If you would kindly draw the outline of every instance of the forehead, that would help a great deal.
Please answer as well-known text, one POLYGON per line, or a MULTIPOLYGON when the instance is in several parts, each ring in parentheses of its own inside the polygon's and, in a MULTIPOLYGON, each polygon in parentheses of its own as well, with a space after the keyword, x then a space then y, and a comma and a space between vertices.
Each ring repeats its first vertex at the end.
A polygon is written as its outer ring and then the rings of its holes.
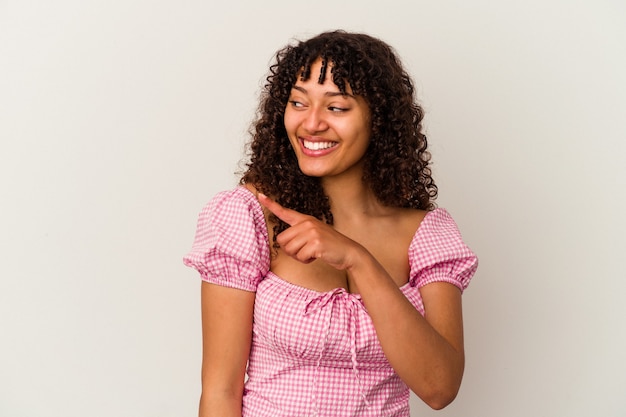
POLYGON ((337 90, 344 94, 352 95, 352 89, 349 82, 347 80, 339 79, 335 79, 334 74, 334 62, 331 60, 326 61, 321 58, 317 58, 307 65, 301 67, 296 76, 296 80, 294 86, 308 84, 308 85, 317 84, 332 88, 337 90))

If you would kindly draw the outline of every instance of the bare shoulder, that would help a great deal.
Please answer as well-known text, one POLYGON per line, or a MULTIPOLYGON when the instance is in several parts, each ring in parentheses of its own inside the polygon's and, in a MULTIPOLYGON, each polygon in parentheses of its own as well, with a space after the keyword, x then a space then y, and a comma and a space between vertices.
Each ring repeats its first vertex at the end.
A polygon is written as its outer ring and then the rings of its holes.
POLYGON ((395 210, 396 212, 394 216, 399 223, 399 227, 403 230, 406 230, 407 232, 414 233, 419 227, 425 217, 428 213, 428 211, 424 210, 408 208, 396 208, 395 210))

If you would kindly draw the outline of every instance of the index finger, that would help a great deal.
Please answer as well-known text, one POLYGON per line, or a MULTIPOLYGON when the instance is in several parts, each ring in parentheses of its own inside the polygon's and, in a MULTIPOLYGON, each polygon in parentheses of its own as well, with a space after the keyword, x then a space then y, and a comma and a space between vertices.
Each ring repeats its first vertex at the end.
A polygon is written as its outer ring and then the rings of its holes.
POLYGON ((262 193, 258 193, 258 198, 260 203, 280 219, 291 226, 301 221, 307 216, 296 211, 291 209, 285 208, 275 201, 262 193))

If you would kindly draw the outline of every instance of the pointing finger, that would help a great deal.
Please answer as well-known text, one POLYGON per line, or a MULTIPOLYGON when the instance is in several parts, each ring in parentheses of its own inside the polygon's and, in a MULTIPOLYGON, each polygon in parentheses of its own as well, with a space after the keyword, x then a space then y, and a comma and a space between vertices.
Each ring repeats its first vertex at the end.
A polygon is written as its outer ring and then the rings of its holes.
POLYGON ((282 207, 280 204, 263 194, 258 192, 258 198, 260 203, 269 210, 280 219, 291 226, 297 223, 302 220, 306 216, 294 210, 282 207))

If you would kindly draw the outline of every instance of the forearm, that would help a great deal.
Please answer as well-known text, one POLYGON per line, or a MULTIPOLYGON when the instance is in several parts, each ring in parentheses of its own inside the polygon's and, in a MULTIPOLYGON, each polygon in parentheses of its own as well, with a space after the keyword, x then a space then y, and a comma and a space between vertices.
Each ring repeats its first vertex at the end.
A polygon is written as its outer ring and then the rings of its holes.
POLYGON ((373 323, 383 350, 389 362, 401 378, 415 393, 433 408, 441 408, 453 400, 461 383, 464 366, 464 356, 462 342, 462 322, 453 318, 448 320, 445 329, 437 329, 415 309, 385 270, 368 252, 360 255, 359 261, 354 263, 348 272, 357 284, 362 298, 373 323), (460 334, 461 338, 457 337, 446 339, 443 334, 460 334))
POLYGON ((242 417, 242 399, 241 394, 228 393, 203 390, 200 401, 199 410, 199 417, 242 417))
POLYGON ((202 391, 200 400, 199 417, 241 417, 242 411, 243 390, 244 384, 243 377, 239 379, 238 375, 221 372, 216 362, 210 360, 206 360, 203 364, 202 381, 202 391))

